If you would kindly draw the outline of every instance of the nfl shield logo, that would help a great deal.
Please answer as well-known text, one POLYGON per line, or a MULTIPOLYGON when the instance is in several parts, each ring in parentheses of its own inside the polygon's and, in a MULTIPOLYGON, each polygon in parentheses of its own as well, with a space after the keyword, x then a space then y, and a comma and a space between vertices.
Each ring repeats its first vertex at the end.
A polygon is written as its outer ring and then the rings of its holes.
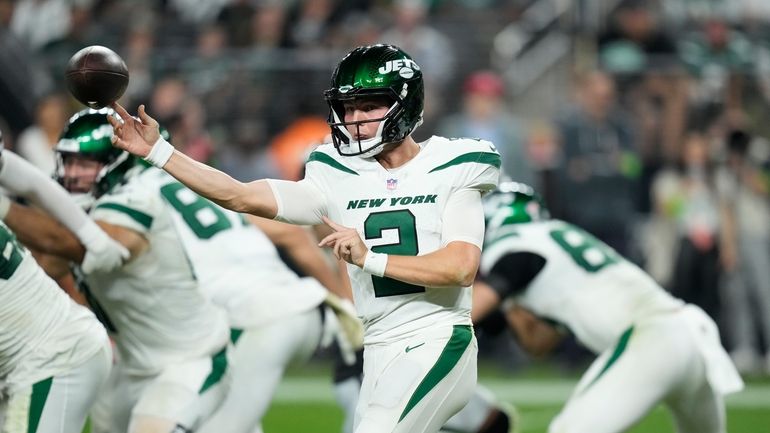
POLYGON ((387 179, 386 181, 386 185, 388 190, 394 190, 396 189, 398 180, 396 179, 387 179))

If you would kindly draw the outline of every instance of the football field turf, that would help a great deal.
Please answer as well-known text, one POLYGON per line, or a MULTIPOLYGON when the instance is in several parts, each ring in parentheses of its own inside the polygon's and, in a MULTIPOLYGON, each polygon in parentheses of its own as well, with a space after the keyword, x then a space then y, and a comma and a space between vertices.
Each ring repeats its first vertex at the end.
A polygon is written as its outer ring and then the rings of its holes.
MULTIPOLYGON (((339 433, 342 420, 342 412, 334 402, 330 378, 322 375, 314 376, 290 376, 281 385, 264 423, 264 433, 339 433)), ((480 381, 494 392, 501 400, 515 405, 521 416, 520 433, 537 433, 546 432, 548 423, 557 413, 578 378, 530 378, 524 377, 506 378, 481 376, 480 381)), ((770 433, 770 382, 766 378, 748 382, 746 390, 728 398, 728 433, 770 433)), ((670 416, 664 408, 658 407, 628 432, 637 433, 658 433, 675 432, 670 416)))

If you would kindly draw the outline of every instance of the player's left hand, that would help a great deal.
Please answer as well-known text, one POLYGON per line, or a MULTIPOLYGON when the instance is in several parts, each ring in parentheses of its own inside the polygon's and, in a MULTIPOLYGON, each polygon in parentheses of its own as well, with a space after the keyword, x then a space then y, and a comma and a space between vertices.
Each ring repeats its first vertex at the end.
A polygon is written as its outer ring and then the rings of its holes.
POLYGON ((94 230, 90 236, 86 237, 81 237, 81 241, 86 249, 85 255, 80 267, 86 275, 95 271, 106 272, 112 271, 122 266, 130 258, 130 252, 121 244, 113 239, 101 230, 94 230))
POLYGON ((343 226, 332 221, 327 216, 322 217, 325 224, 335 232, 325 237, 319 244, 319 248, 327 246, 333 249, 333 253, 336 258, 341 259, 356 266, 363 267, 368 249, 355 229, 343 226))

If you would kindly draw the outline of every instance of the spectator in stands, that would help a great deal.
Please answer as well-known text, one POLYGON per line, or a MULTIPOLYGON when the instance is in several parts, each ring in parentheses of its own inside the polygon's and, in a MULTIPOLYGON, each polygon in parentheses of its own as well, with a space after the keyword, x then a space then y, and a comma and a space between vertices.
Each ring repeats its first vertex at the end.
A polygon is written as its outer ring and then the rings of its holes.
POLYGON ((637 178, 640 170, 637 152, 637 134, 631 118, 616 105, 615 85, 611 77, 601 71, 593 71, 578 77, 576 102, 558 115, 555 121, 563 156, 553 187, 557 190, 548 195, 553 199, 550 207, 555 216, 583 227, 625 255, 628 251, 629 230, 633 228, 636 218, 637 178))
POLYGON ((463 85, 463 99, 461 111, 444 117, 438 128, 438 133, 444 136, 478 138, 495 143, 501 155, 504 171, 515 180, 531 184, 535 181, 534 174, 525 147, 526 134, 521 123, 509 112, 505 102, 505 88, 502 79, 492 71, 477 71, 468 76, 463 85))
POLYGON ((395 0, 392 5, 393 26, 384 30, 380 38, 381 42, 395 45, 412 54, 413 58, 421 67, 425 75, 432 78, 425 82, 426 103, 425 110, 425 123, 429 130, 431 122, 442 112, 444 98, 442 94, 450 80, 454 78, 456 68, 454 46, 449 38, 426 22, 428 11, 428 0, 395 0))
MULTIPOLYGON (((718 172, 718 186, 735 223, 738 253, 737 267, 725 291, 726 323, 732 344, 731 355, 738 369, 751 372, 760 366, 760 346, 756 324, 767 339, 770 334, 770 191, 767 182, 767 174, 760 164, 765 162, 754 155, 762 153, 750 151, 763 147, 767 150, 768 142, 759 140, 753 140, 751 134, 742 130, 733 130, 727 137, 727 162, 724 168, 718 172)), ((770 350, 763 365, 770 373, 770 350)))
POLYGON ((720 311, 719 282, 723 270, 732 271, 736 260, 734 228, 724 198, 719 195, 716 186, 714 164, 711 158, 707 137, 703 133, 692 131, 684 139, 680 163, 676 169, 663 171, 657 176, 654 186, 654 199, 659 210, 665 215, 675 221, 679 240, 670 288, 674 295, 688 302, 698 305, 719 323, 720 311))
POLYGON ((50 175, 54 174, 56 166, 56 158, 54 148, 58 141, 62 128, 66 123, 69 116, 67 108, 67 101, 64 95, 60 93, 52 93, 39 100, 35 112, 35 123, 26 129, 19 135, 16 145, 17 153, 45 173, 50 175))
POLYGON ((735 109, 741 106, 742 100, 740 91, 747 74, 753 71, 755 50, 751 42, 740 32, 732 28, 722 19, 714 17, 704 22, 700 30, 685 37, 680 44, 679 51, 682 60, 695 80, 694 102, 698 109, 713 112, 735 109))
POLYGON ((70 0, 21 0, 15 6, 11 22, 11 30, 30 50, 35 51, 41 48, 50 42, 64 37, 68 32, 71 26, 70 15, 70 0))
POLYGON ((607 32, 599 36, 599 54, 603 67, 616 73, 629 73, 638 74, 649 68, 662 69, 669 68, 676 59, 676 45, 666 33, 662 31, 658 24, 658 19, 648 0, 626 0, 620 4, 612 17, 612 23, 607 32))

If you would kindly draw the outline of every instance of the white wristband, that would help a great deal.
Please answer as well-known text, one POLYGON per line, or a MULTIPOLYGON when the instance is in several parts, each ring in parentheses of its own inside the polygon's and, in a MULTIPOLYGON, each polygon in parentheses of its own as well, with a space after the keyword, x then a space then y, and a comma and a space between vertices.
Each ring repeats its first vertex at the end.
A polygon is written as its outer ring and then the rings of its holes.
POLYGON ((173 154, 174 150, 173 146, 161 136, 154 144, 149 154, 143 159, 156 167, 161 168, 166 164, 173 154))
POLYGON ((366 255, 363 267, 362 268, 363 271, 368 273, 379 277, 383 277, 385 273, 387 265, 388 258, 388 254, 379 253, 375 253, 369 250, 366 255))
POLYGON ((4 194, 0 193, 0 220, 4 220, 8 213, 11 205, 11 200, 4 194))

